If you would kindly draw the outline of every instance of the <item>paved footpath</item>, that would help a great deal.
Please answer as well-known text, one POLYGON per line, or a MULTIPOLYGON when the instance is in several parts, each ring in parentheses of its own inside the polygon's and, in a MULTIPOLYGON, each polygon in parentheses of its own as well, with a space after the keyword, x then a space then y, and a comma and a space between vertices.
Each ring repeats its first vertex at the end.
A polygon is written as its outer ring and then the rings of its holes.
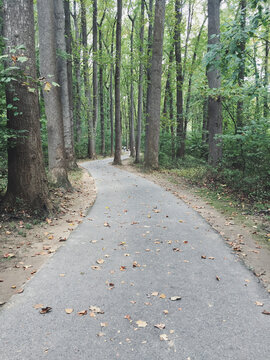
POLYGON ((196 360, 219 360, 223 359, 264 360, 270 359, 270 316, 261 313, 270 310, 270 300, 269 295, 250 271, 245 268, 220 237, 199 215, 178 199, 158 186, 144 179, 109 165, 109 160, 84 163, 96 181, 98 194, 96 202, 84 221, 72 234, 68 240, 25 287, 24 293, 15 296, 0 310, 0 360, 37 360, 41 359, 90 360, 155 360, 159 359, 196 360), (38 304, 53 308, 43 316, 34 306, 38 304), (74 309, 71 314, 66 314, 65 309, 74 309), (86 315, 77 314, 86 310, 86 315), (255 302, 264 303, 259 307, 255 302))

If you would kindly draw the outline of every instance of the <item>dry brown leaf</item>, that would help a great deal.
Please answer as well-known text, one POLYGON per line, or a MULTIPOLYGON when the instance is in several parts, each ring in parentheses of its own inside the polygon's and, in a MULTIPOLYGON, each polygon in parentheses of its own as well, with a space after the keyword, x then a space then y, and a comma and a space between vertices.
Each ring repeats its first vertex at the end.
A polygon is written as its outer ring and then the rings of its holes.
POLYGON ((23 293, 24 291, 24 289, 18 289, 16 293, 19 294, 23 293))
POLYGON ((162 293, 163 294, 160 294, 159 298, 165 299, 166 297, 166 295, 162 293))
POLYGON ((78 314, 78 315, 82 316, 87 315, 87 310, 81 310, 83 311, 79 311, 78 314))
POLYGON ((208 259, 213 260, 216 258, 214 257, 208 257, 208 259))
POLYGON ((254 303, 258 306, 263 306, 264 304, 264 303, 257 301, 254 303))
POLYGON ((99 324, 102 326, 100 327, 107 327, 108 325, 108 323, 107 322, 103 322, 99 324))
POLYGON ((121 266, 120 269, 120 271, 125 271, 126 270, 126 266, 121 266))
POLYGON ((167 335, 165 334, 161 334, 160 336, 160 340, 163 341, 168 341, 169 339, 167 335))
POLYGON ((158 292, 152 292, 151 295, 154 296, 158 296, 158 292))
POLYGON ((138 320, 137 322, 136 320, 136 324, 137 324, 139 328, 145 328, 147 326, 147 322, 142 320, 138 320))
POLYGON ((161 324, 157 324, 153 326, 157 328, 160 329, 164 329, 165 328, 165 324, 159 323, 161 324))
POLYGON ((168 310, 163 310, 163 313, 166 315, 169 313, 168 310))
POLYGON ((39 309, 44 307, 44 305, 42 304, 37 304, 33 306, 35 309, 39 309))
POLYGON ((206 256, 205 255, 201 255, 202 260, 203 259, 206 259, 206 256))
POLYGON ((219 281, 220 281, 220 277, 218 276, 216 276, 216 280, 219 281))
POLYGON ((107 222, 105 222, 104 225, 104 227, 110 227, 109 223, 107 222))
POLYGON ((67 314, 71 314, 73 311, 74 310, 70 308, 66 308, 65 311, 67 314))
POLYGON ((140 263, 139 265, 135 260, 133 263, 133 268, 140 267, 140 263))
POLYGON ((125 315, 125 317, 124 318, 129 320, 130 322, 131 320, 131 319, 130 315, 125 315))
POLYGON ((104 311, 99 308, 100 307, 94 306, 90 306, 89 309, 90 311, 98 314, 104 314, 104 311))
POLYGON ((99 259, 95 262, 98 264, 102 264, 106 261, 103 259, 99 259))
POLYGON ((43 307, 45 308, 41 308, 40 313, 41 314, 45 314, 51 311, 53 309, 50 307, 43 307))
POLYGON ((91 269, 96 270, 100 270, 101 269, 100 266, 98 266, 94 265, 96 266, 91 266, 91 269))
POLYGON ((101 332, 100 331, 97 335, 97 337, 101 337, 105 336, 105 333, 101 332))
POLYGON ((270 315, 270 311, 264 310, 263 310, 262 314, 266 315, 270 315))

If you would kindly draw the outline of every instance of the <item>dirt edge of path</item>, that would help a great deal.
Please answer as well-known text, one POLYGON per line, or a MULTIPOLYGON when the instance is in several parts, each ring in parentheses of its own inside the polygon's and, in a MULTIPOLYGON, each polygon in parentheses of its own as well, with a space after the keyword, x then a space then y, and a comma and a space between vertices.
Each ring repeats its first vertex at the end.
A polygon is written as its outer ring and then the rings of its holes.
POLYGON ((149 173, 142 172, 140 169, 132 164, 133 160, 129 158, 122 161, 122 165, 119 168, 138 175, 155 183, 162 187, 167 191, 169 191, 175 196, 185 202, 188 206, 192 208, 204 218, 210 226, 220 234, 224 240, 240 260, 245 264, 248 269, 254 273, 270 294, 270 250, 264 243, 257 240, 252 234, 252 230, 245 225, 238 223, 231 217, 227 217, 222 214, 198 195, 193 192, 191 187, 184 180, 178 179, 179 180, 177 184, 171 182, 166 174, 156 171, 149 173))
POLYGON ((57 250, 61 245, 67 242, 70 234, 81 222, 95 202, 96 196, 96 189, 94 180, 88 172, 88 171, 80 167, 79 171, 73 172, 69 178, 73 187, 73 192, 63 192, 57 188, 53 194, 59 206, 59 211, 55 217, 46 219, 46 221, 33 225, 31 220, 22 222, 18 220, 0 223, 0 307, 6 303, 13 295, 19 296, 23 291, 25 284, 57 250))

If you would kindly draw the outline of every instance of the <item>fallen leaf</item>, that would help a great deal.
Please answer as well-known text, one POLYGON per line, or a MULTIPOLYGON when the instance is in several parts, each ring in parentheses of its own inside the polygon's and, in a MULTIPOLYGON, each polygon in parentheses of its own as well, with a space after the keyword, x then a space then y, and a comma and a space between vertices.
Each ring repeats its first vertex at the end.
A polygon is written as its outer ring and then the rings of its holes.
POLYGON ((105 333, 101 332, 100 331, 97 335, 97 337, 101 337, 105 336, 105 333))
POLYGON ((203 259, 206 259, 206 256, 205 255, 201 255, 202 260, 203 259))
POLYGON ((43 307, 42 309, 41 307, 40 314, 45 314, 51 311, 53 309, 50 307, 43 307))
POLYGON ((265 315, 270 315, 270 311, 265 310, 261 313, 265 315))
POLYGON ((262 306, 265 305, 261 302, 257 301, 254 303, 258 306, 262 306))
POLYGON ((78 315, 82 316, 87 315, 87 310, 81 310, 83 311, 79 311, 78 314, 78 315))
POLYGON ((95 262, 98 264, 103 264, 105 261, 106 260, 100 259, 95 262))
POLYGON ((20 294, 24 292, 24 289, 19 289, 15 292, 18 294, 20 294))
POLYGON ((170 333, 171 334, 175 333, 175 330, 171 330, 169 331, 170 333))
POLYGON ((94 306, 90 306, 89 309, 90 310, 95 313, 100 314, 104 314, 104 311, 99 308, 100 307, 94 306))
POLYGON ((103 327, 107 327, 108 325, 108 323, 107 322, 104 322, 100 323, 100 326, 103 327))
POLYGON ((121 266, 120 269, 120 271, 125 271, 126 270, 126 266, 121 266))
POLYGON ((65 309, 65 311, 67 314, 71 314, 73 311, 74 310, 70 308, 66 308, 68 309, 65 309))
POLYGON ((167 335, 166 334, 162 334, 161 336, 160 334, 160 340, 163 341, 168 341, 169 339, 167 335))
POLYGON ((208 259, 213 260, 216 258, 214 257, 208 257, 208 259))
POLYGON ((178 248, 173 248, 173 251, 176 252, 180 252, 182 251, 178 248))
POLYGON ((126 242, 122 242, 124 241, 121 242, 117 245, 121 246, 125 246, 126 244, 126 242))
POLYGON ((159 323, 161 324, 157 324, 153 326, 157 328, 160 329, 164 329, 165 328, 165 324, 159 323))
POLYGON ((60 237, 59 242, 64 242, 68 240, 65 238, 61 238, 60 237))
POLYGON ((4 282, 4 280, 2 279, 0 279, 0 282, 4 282))
POLYGON ((124 318, 130 321, 131 321, 131 319, 130 315, 125 315, 125 317, 124 318))
POLYGON ((104 227, 110 227, 109 223, 107 222, 105 222, 104 225, 104 227))
POLYGON ((162 293, 163 294, 160 294, 159 298, 165 299, 166 297, 166 295, 162 293))
POLYGON ((172 296, 174 297, 170 297, 171 302, 172 301, 176 301, 181 300, 181 297, 179 296, 172 296))
POLYGON ((11 287, 12 289, 16 289, 16 285, 12 285, 11 287))
POLYGON ((91 266, 91 269, 96 270, 100 270, 101 269, 100 266, 91 266))
POLYGON ((154 296, 158 296, 158 292, 152 292, 151 295, 154 296))
POLYGON ((163 313, 166 315, 169 313, 168 310, 163 310, 163 313))
POLYGON ((11 253, 7 253, 2 256, 5 258, 11 258, 15 257, 15 254, 11 253))
POLYGON ((219 281, 220 281, 220 277, 218 276, 216 276, 216 280, 219 281))
POLYGON ((140 267, 140 263, 139 265, 135 260, 133 263, 133 268, 140 267))
POLYGON ((144 328, 147 326, 147 322, 140 320, 139 320, 135 322, 137 323, 136 324, 139 326, 137 327, 144 328))

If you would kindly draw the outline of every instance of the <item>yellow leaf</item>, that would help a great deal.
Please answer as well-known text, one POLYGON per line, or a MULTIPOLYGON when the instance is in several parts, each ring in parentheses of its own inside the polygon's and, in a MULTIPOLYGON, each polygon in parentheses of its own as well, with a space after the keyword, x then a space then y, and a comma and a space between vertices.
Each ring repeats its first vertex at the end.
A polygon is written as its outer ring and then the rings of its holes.
POLYGON ((47 82, 45 82, 44 91, 49 92, 52 86, 51 83, 47 82))

